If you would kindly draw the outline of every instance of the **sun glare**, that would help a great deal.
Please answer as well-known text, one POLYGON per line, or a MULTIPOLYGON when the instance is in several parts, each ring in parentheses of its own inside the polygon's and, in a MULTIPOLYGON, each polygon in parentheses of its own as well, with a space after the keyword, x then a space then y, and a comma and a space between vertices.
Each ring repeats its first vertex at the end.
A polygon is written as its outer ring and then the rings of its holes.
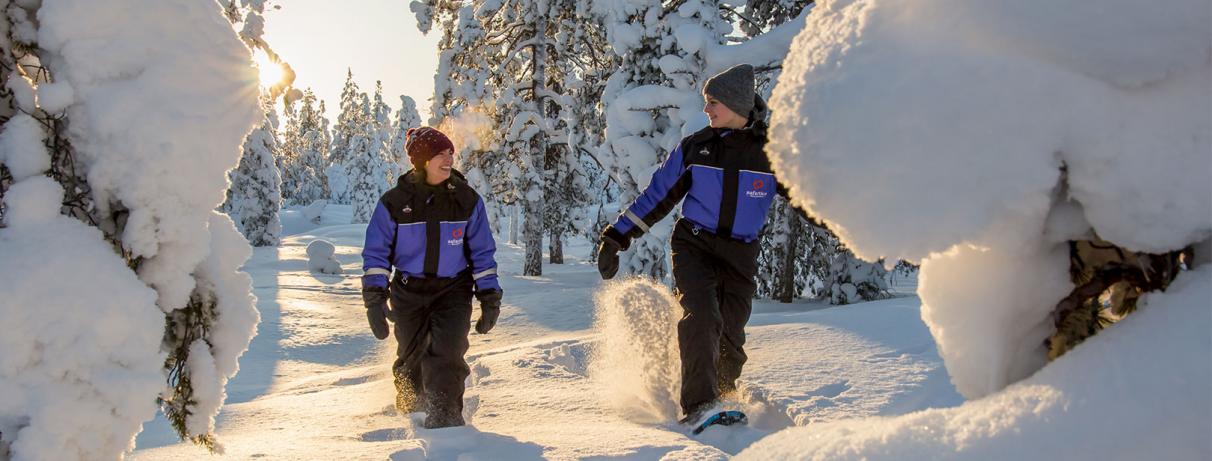
POLYGON ((262 51, 257 50, 254 55, 254 61, 259 69, 259 76, 262 86, 266 87, 270 87, 281 82, 284 77, 284 72, 280 64, 272 62, 267 54, 262 51))

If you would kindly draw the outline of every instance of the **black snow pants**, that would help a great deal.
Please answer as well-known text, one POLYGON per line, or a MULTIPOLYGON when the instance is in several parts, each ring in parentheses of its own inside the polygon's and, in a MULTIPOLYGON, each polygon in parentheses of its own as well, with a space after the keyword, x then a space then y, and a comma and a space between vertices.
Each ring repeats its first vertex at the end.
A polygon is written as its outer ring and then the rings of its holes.
POLYGON ((405 279, 398 276, 392 281, 391 298, 395 327, 394 333, 398 344, 397 355, 393 368, 397 390, 397 407, 406 412, 427 411, 424 427, 431 428, 464 425, 462 414, 465 381, 470 371, 464 357, 469 347, 468 337, 470 326, 472 290, 472 278, 466 273, 452 278, 421 278, 405 279))
POLYGON ((671 239, 673 273, 679 301, 683 309, 683 316, 678 324, 679 347, 682 364, 681 407, 684 413, 690 415, 704 410, 723 394, 733 392, 747 357, 743 349, 745 338, 744 328, 751 314, 753 296, 756 291, 757 258, 760 250, 758 241, 747 243, 727 237, 716 236, 683 219, 678 221, 671 239))

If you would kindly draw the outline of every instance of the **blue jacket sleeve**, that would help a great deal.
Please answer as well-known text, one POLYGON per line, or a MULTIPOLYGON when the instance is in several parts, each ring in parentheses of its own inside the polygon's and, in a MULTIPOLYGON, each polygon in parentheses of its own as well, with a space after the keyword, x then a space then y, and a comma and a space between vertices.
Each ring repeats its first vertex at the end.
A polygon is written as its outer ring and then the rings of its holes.
POLYGON ((689 191, 690 177, 686 172, 681 143, 670 154, 661 167, 655 171, 648 186, 638 198, 624 212, 611 227, 627 238, 635 237, 647 232, 650 226, 664 218, 689 191))
POLYGON ((387 286, 392 266, 392 243, 396 236, 396 225, 384 203, 380 201, 377 205, 367 229, 362 253, 364 274, 362 281, 363 288, 372 287, 383 288, 387 286))
POLYGON ((483 200, 478 198, 476 205, 468 221, 465 242, 468 249, 473 278, 477 292, 489 290, 500 290, 497 274, 497 265, 495 259, 495 241, 491 233, 483 200))

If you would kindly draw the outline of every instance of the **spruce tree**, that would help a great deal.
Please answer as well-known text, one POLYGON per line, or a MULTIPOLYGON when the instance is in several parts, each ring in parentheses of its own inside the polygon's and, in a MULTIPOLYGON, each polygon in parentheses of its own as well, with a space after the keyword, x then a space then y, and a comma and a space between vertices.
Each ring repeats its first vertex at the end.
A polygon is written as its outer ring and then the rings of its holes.
POLYGON ((354 138, 364 133, 366 125, 361 99, 364 95, 353 80, 352 69, 348 69, 346 81, 341 94, 340 109, 336 124, 333 128, 329 156, 329 165, 325 171, 329 185, 332 203, 339 204, 351 204, 350 189, 353 185, 353 180, 347 168, 347 164, 352 156, 351 143, 354 138))
POLYGON ((349 180, 349 196, 353 209, 351 223, 368 223, 380 198, 389 188, 389 177, 392 172, 389 162, 385 157, 386 151, 382 142, 382 138, 375 119, 375 110, 365 94, 360 95, 359 114, 355 120, 362 128, 353 133, 349 139, 347 153, 348 159, 343 166, 349 180))
POLYGON ((237 228, 254 247, 275 246, 280 242, 281 226, 278 213, 281 207, 280 176, 274 160, 279 149, 277 138, 277 115, 271 102, 263 99, 262 105, 266 113, 263 123, 248 135, 243 146, 244 153, 237 168, 229 173, 230 186, 226 193, 226 199, 221 209, 232 218, 237 228))
POLYGON ((310 88, 305 90, 299 103, 300 107, 297 114, 299 122, 297 127, 300 139, 298 159, 299 176, 302 180, 298 188, 297 205, 308 205, 317 200, 328 200, 330 193, 325 169, 329 163, 329 148, 331 140, 328 131, 328 121, 324 115, 324 102, 318 100, 310 88))
POLYGON ((410 97, 401 94, 400 99, 401 105, 392 122, 392 135, 389 142, 389 159, 399 166, 401 170, 406 171, 413 167, 407 156, 405 146, 409 129, 421 126, 421 121, 414 100, 410 97))

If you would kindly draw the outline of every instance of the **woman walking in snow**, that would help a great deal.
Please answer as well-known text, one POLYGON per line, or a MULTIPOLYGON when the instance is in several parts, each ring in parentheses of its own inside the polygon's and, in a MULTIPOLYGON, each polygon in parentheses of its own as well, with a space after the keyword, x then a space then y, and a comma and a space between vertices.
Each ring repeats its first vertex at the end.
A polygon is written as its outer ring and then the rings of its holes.
POLYGON ((673 276, 683 315, 677 326, 682 369, 681 406, 686 417, 682 421, 693 423, 723 395, 734 391, 746 357, 744 327, 750 317, 759 249, 758 237, 776 192, 786 197, 786 191, 777 183, 763 149, 766 143, 765 102, 755 93, 753 67, 742 63, 712 77, 704 84, 703 93, 710 126, 683 139, 653 176, 648 187, 603 234, 598 253, 599 271, 604 279, 611 279, 618 270, 618 252, 629 248, 631 239, 643 234, 685 197, 681 214, 671 238, 673 276))
POLYGON ((502 292, 496 276, 495 243, 488 224, 483 201, 458 171, 452 169, 454 148, 451 140, 435 128, 423 127, 408 130, 405 147, 414 168, 400 177, 397 185, 382 196, 367 228, 363 250, 364 270, 362 293, 372 331, 378 340, 388 337, 388 319, 394 322, 398 348, 393 370, 397 392, 396 407, 402 413, 425 411, 424 427, 432 428, 464 425, 462 414, 464 382, 470 371, 463 355, 468 351, 472 293, 480 301, 481 315, 474 328, 483 335, 493 328, 499 314, 502 292))

